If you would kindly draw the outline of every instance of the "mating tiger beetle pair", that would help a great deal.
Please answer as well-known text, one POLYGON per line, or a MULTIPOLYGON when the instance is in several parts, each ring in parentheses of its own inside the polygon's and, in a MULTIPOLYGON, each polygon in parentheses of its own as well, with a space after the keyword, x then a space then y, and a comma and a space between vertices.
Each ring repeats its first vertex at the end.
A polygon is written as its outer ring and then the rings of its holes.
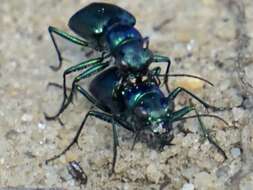
POLYGON ((59 65, 51 68, 56 71, 60 69, 62 64, 63 58, 53 35, 57 35, 69 41, 82 47, 89 47, 101 53, 100 57, 84 61, 65 70, 63 74, 63 102, 58 112, 53 116, 49 116, 45 114, 46 119, 53 120, 57 118, 68 106, 72 101, 74 93, 78 91, 98 109, 89 111, 84 118, 72 142, 61 153, 46 161, 47 162, 54 160, 68 151, 78 140, 80 134, 88 118, 92 116, 112 124, 113 134, 113 149, 112 174, 114 171, 117 155, 118 140, 117 127, 123 127, 135 134, 134 143, 142 131, 148 131, 159 140, 162 146, 169 144, 173 137, 173 123, 190 118, 197 118, 204 136, 212 143, 225 158, 227 158, 225 153, 215 141, 211 137, 201 121, 200 117, 214 117, 225 122, 223 119, 217 116, 208 114, 199 114, 193 105, 186 106, 176 111, 174 109, 174 100, 180 92, 184 92, 200 103, 207 109, 218 110, 223 109, 210 105, 186 89, 178 87, 171 92, 168 85, 168 76, 185 76, 198 78, 212 85, 210 82, 197 76, 182 74, 175 75, 169 74, 170 62, 169 57, 164 56, 153 53, 149 48, 149 41, 148 37, 143 37, 140 33, 134 26, 136 22, 135 17, 127 11, 115 5, 104 3, 93 3, 80 10, 71 17, 68 24, 71 30, 80 37, 73 36, 54 27, 50 26, 49 31, 59 59, 59 65), (67 75, 77 71, 83 71, 73 80, 70 94, 67 96, 66 79, 67 75), (78 82, 96 74, 98 75, 91 82, 89 86, 89 90, 84 89, 78 82), (157 67, 149 69, 150 64, 154 62, 162 62, 166 63, 166 72, 161 75, 161 68, 157 67), (167 95, 163 92, 160 87, 163 82, 169 95, 167 95), (186 117, 187 113, 194 111, 195 115, 186 117), (164 77, 162 83, 160 77, 164 77))

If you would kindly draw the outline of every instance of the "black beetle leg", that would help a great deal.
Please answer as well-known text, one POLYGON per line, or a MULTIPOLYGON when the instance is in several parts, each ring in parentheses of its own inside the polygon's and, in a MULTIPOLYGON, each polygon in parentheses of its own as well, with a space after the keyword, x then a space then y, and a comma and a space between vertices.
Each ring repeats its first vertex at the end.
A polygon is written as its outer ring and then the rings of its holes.
POLYGON ((153 57, 152 61, 155 62, 167 62, 166 72, 165 72, 163 84, 164 82, 166 89, 169 94, 170 92, 168 84, 168 75, 171 63, 170 58, 165 56, 157 55, 153 55, 153 57))
POLYGON ((136 143, 138 139, 140 134, 140 130, 139 130, 137 131, 136 131, 133 142, 131 149, 133 151, 136 143))
POLYGON ((174 100, 177 95, 182 92, 185 92, 186 93, 202 104, 207 110, 209 108, 214 109, 220 109, 214 106, 210 105, 203 100, 198 97, 189 91, 183 88, 179 87, 178 87, 175 89, 169 94, 168 99, 173 100, 174 100))
POLYGON ((159 87, 161 85, 161 81, 159 77, 159 76, 161 72, 161 67, 157 66, 159 67, 155 67, 148 71, 148 77, 152 80, 150 81, 154 80, 155 80, 155 81, 159 87))
POLYGON ((55 71, 56 71, 60 69, 62 65, 62 61, 63 59, 61 55, 61 53, 59 49, 55 39, 53 33, 56 34, 61 37, 69 41, 70 41, 75 44, 83 46, 88 46, 88 42, 85 41, 77 37, 71 35, 52 26, 49 26, 48 31, 53 42, 54 46, 56 50, 59 61, 59 65, 57 66, 49 66, 55 71))
POLYGON ((83 128, 84 127, 87 120, 89 116, 93 116, 99 119, 103 120, 107 122, 112 123, 113 118, 112 117, 111 115, 96 111, 89 111, 85 116, 85 117, 82 122, 75 136, 71 142, 60 154, 56 155, 55 156, 51 158, 46 160, 46 164, 47 164, 52 161, 58 158, 66 153, 73 145, 78 143, 78 139, 83 128))
POLYGON ((68 97, 64 97, 62 104, 58 112, 58 113, 53 116, 48 116, 45 112, 45 118, 48 120, 53 120, 57 118, 68 106, 71 102, 73 97, 77 82, 78 82, 83 79, 90 77, 92 75, 96 74, 96 73, 101 71, 107 67, 108 65, 109 67, 109 63, 105 62, 107 63, 98 63, 89 68, 82 73, 76 77, 72 83, 72 88, 69 96, 68 97))
POLYGON ((113 158, 111 172, 109 174, 110 177, 115 171, 115 166, 117 158, 117 148, 119 145, 117 132, 115 122, 112 118, 113 135, 113 158))
POLYGON ((227 159, 227 157, 224 151, 218 144, 215 140, 213 140, 211 136, 210 136, 201 119, 200 120, 201 115, 199 115, 195 107, 191 106, 187 106, 183 108, 182 108, 179 110, 172 113, 170 117, 171 121, 172 122, 179 121, 187 118, 182 117, 191 111, 195 111, 197 117, 199 122, 201 131, 203 132, 204 138, 205 138, 212 144, 216 147, 218 151, 222 154, 225 159, 227 159))

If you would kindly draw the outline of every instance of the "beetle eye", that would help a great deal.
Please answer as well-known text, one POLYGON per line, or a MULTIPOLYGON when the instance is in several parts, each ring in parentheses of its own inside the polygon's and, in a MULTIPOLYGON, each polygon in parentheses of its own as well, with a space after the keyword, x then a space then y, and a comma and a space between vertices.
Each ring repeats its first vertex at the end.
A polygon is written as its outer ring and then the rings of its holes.
POLYGON ((149 115, 148 114, 147 110, 146 110, 142 107, 136 107, 135 109, 135 113, 138 117, 145 118, 149 115))

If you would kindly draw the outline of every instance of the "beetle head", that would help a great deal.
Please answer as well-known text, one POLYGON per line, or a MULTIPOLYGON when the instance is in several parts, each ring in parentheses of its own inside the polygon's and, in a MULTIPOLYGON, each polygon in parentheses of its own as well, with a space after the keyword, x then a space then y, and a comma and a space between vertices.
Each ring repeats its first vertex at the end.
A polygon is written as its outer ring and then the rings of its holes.
POLYGON ((126 70, 130 71, 133 73, 141 72, 147 69, 151 62, 152 58, 152 53, 148 48, 144 47, 143 42, 135 41, 124 44, 120 49, 118 59, 122 68, 126 70))

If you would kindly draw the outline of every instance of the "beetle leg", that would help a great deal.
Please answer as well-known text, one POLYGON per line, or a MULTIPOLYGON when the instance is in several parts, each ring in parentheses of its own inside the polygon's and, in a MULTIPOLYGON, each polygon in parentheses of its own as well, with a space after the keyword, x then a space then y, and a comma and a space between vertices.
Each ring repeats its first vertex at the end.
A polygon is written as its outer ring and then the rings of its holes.
POLYGON ((134 137, 133 143, 131 149, 133 151, 138 138, 140 134, 140 130, 137 130, 134 137))
MULTIPOLYGON (((196 78, 205 82, 212 86, 214 86, 211 82, 201 77, 193 75, 187 74, 169 74, 169 71, 171 63, 170 59, 167 57, 159 55, 154 55, 153 58, 153 62, 167 62, 167 66, 166 69, 165 74, 155 73, 152 75, 158 75, 156 76, 164 77, 164 83, 166 87, 166 91, 167 89, 168 93, 170 93, 168 83, 168 77, 173 77, 180 76, 187 77, 196 78)), ((151 70, 152 72, 152 69, 151 70)))
POLYGON ((49 120, 53 120, 57 118, 68 106, 71 102, 73 97, 76 86, 76 83, 83 79, 90 77, 92 75, 96 74, 96 73, 101 71, 106 68, 110 64, 107 62, 105 63, 99 63, 95 64, 91 67, 87 69, 82 73, 76 77, 72 83, 72 88, 69 96, 67 98, 65 95, 61 106, 58 112, 53 116, 48 116, 45 112, 44 114, 46 119, 49 120))
POLYGON ((119 145, 117 132, 115 122, 112 118, 113 135, 113 158, 111 172, 109 174, 110 177, 115 171, 114 168, 115 170, 115 166, 117 158, 117 148, 119 145))
POLYGON ((65 98, 67 97, 66 92, 66 76, 71 73, 85 69, 89 67, 96 66, 94 65, 100 64, 104 64, 102 63, 103 59, 101 58, 95 58, 93 59, 87 60, 80 63, 76 65, 72 66, 66 70, 64 71, 63 76, 63 94, 65 98))
POLYGON ((165 56, 158 55, 154 55, 153 58, 153 60, 151 61, 156 62, 167 62, 167 65, 164 77, 164 81, 163 82, 165 85, 167 92, 170 93, 169 87, 168 84, 168 75, 171 63, 170 58, 165 56))
POLYGON ((92 59, 87 60, 80 63, 76 65, 72 66, 66 70, 64 71, 63 76, 63 94, 65 99, 67 98, 66 89, 66 76, 71 73, 85 69, 89 67, 95 66, 99 64, 104 64, 103 61, 103 60, 109 56, 110 55, 102 55, 102 57, 100 57, 92 59))
POLYGON ((108 114, 96 111, 89 111, 85 116, 75 136, 71 142, 61 153, 56 155, 51 158, 46 160, 46 164, 58 158, 66 153, 74 144, 78 144, 78 139, 85 124, 89 116, 93 116, 97 118, 112 124, 113 130, 113 154, 112 169, 110 173, 111 176, 114 172, 117 156, 117 148, 119 144, 118 139, 115 122, 113 116, 108 114))
POLYGON ((85 116, 85 117, 80 126, 75 136, 71 142, 61 153, 56 155, 51 158, 46 160, 46 164, 47 164, 52 161, 58 158, 66 153, 73 145, 77 143, 78 145, 78 139, 83 128, 87 119, 91 114, 92 116, 92 112, 90 110, 85 116))
POLYGON ((159 67, 155 67, 150 70, 149 69, 148 75, 150 75, 151 80, 152 78, 153 77, 154 77, 156 82, 159 87, 161 83, 159 76, 161 72, 161 67, 157 66, 159 67))
POLYGON ((89 116, 93 116, 100 119, 111 123, 112 119, 112 116, 101 112, 93 111, 89 111, 85 116, 75 136, 71 142, 61 153, 56 155, 51 158, 46 160, 46 164, 58 158, 66 153, 74 144, 78 144, 78 139, 84 126, 85 126, 85 124, 89 116))
MULTIPOLYGON (((60 88, 58 89, 63 89, 63 86, 60 84, 53 82, 49 82, 47 85, 47 91, 48 89, 48 88, 52 86, 53 87, 60 88)), ((72 89, 67 87, 66 86, 66 90, 69 91, 72 89)))
MULTIPOLYGON (((50 86, 58 88, 63 90, 64 89, 63 85, 53 82, 49 82, 47 85, 47 88, 52 87, 50 86)), ((66 87, 66 91, 71 91, 71 88, 66 87)), ((77 98, 77 94, 76 93, 74 94, 75 98, 77 98)))
POLYGON ((177 111, 172 112, 169 117, 172 122, 180 120, 183 116, 194 110, 195 108, 191 106, 187 106, 185 107, 184 107, 177 111))
POLYGON ((199 115, 195 115, 183 117, 179 119, 177 119, 177 121, 190 119, 195 118, 199 116, 200 117, 209 117, 214 118, 221 121, 222 122, 229 127, 230 126, 229 123, 222 118, 217 115, 209 114, 197 114, 199 115))
MULTIPOLYGON (((62 84, 63 90, 63 100, 61 106, 62 107, 63 107, 66 101, 67 97, 67 92, 66 94, 67 89, 66 84, 66 76, 71 73, 74 72, 84 69, 88 67, 91 67, 96 65, 97 64, 102 64, 102 59, 100 58, 93 58, 95 59, 91 59, 80 63, 76 65, 71 67, 64 71, 63 78, 63 86, 62 84)), ((49 117, 46 113, 46 118, 50 120, 50 119, 54 119, 59 116, 55 116, 49 117)), ((72 88, 71 91, 72 93, 72 88)))
POLYGON ((159 149, 161 152, 163 150, 165 146, 171 146, 175 144, 171 143, 174 138, 174 135, 173 134, 169 134, 169 136, 165 135, 164 136, 162 135, 163 136, 158 136, 160 142, 158 143, 160 144, 159 149))
POLYGON ((48 31, 52 40, 57 53, 58 58, 59 62, 59 65, 55 67, 56 66, 49 66, 55 71, 56 71, 60 69, 62 65, 62 61, 63 59, 61 55, 61 53, 59 49, 53 34, 56 34, 61 37, 69 41, 70 41, 75 44, 82 46, 88 46, 88 42, 85 41, 79 38, 69 34, 63 31, 59 30, 59 29, 52 26, 49 26, 48 31))
POLYGON ((205 138, 212 144, 216 147, 218 151, 222 154, 225 159, 227 159, 226 153, 224 151, 218 144, 216 140, 211 137, 208 131, 205 127, 203 123, 197 110, 195 109, 194 109, 197 116, 198 121, 200 125, 200 127, 203 133, 204 137, 205 138))
POLYGON ((86 99, 87 97, 87 100, 91 102, 94 106, 102 110, 103 111, 107 112, 108 110, 102 105, 98 103, 96 99, 92 96, 83 88, 79 85, 77 83, 76 88, 86 99))
MULTIPOLYGON (((101 104, 98 103, 96 99, 92 96, 84 89, 79 85, 77 83, 76 88, 84 97, 85 97, 96 107, 102 110, 103 111, 108 113, 109 112, 108 109, 101 104)), ((135 132, 131 126, 131 124, 125 121, 126 120, 119 117, 115 116, 114 116, 115 118, 114 119, 116 122, 117 123, 126 129, 131 131, 134 132, 135 132)))
POLYGON ((186 119, 183 116, 192 111, 195 111, 196 115, 197 118, 200 125, 200 128, 203 134, 204 138, 205 138, 212 144, 216 147, 218 151, 222 154, 225 159, 227 159, 227 157, 224 151, 218 144, 209 134, 202 121, 200 117, 202 116, 198 114, 198 112, 195 107, 191 106, 187 106, 183 108, 182 108, 179 110, 172 113, 170 117, 171 122, 180 121, 178 120, 186 119))
POLYGON ((184 92, 186 93, 202 104, 206 109, 210 108, 211 109, 219 111, 217 110, 223 110, 223 108, 220 108, 210 105, 203 100, 198 97, 189 91, 181 87, 178 87, 175 89, 169 94, 168 99, 170 100, 174 100, 176 97, 180 92, 184 92))
POLYGON ((87 60, 76 65, 72 66, 66 70, 64 71, 63 76, 63 86, 62 84, 63 92, 63 99, 64 97, 62 104, 63 105, 64 105, 67 98, 67 93, 66 80, 66 76, 71 73, 85 69, 85 68, 94 66, 98 64, 104 64, 102 63, 103 59, 101 58, 96 58, 88 60, 87 60))

